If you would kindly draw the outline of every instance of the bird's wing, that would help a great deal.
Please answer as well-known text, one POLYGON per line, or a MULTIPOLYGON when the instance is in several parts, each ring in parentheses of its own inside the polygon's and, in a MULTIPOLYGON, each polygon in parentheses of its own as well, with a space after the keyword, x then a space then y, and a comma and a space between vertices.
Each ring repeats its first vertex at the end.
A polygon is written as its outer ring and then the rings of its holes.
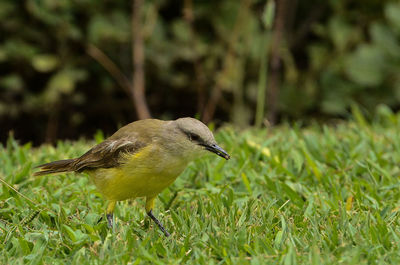
POLYGON ((122 154, 131 153, 135 153, 147 145, 133 137, 123 137, 118 139, 108 139, 101 143, 95 146, 83 155, 75 160, 74 165, 75 171, 82 171, 86 169, 97 168, 109 168, 119 166, 122 162, 120 158, 122 154))

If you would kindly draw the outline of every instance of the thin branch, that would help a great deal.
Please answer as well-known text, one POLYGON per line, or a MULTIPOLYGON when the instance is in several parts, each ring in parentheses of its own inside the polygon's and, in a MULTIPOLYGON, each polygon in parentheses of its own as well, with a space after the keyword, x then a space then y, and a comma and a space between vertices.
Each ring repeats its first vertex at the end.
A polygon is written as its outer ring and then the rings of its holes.
POLYGON ((131 84, 129 80, 122 72, 116 64, 102 51, 94 45, 93 44, 89 44, 86 50, 89 55, 106 69, 115 80, 116 80, 119 85, 126 93, 130 98, 132 98, 131 89, 131 84))
POLYGON ((120 69, 105 53, 93 44, 89 44, 87 47, 86 52, 95 60, 105 68, 108 72, 116 81, 119 85, 124 91, 131 100, 138 114, 139 119, 143 119, 139 114, 139 110, 133 92, 133 88, 131 83, 129 79, 123 73, 120 69))
POLYGON ((132 29, 132 44, 133 66, 133 70, 132 93, 139 119, 145 119, 151 117, 150 112, 148 108, 145 96, 145 84, 144 61, 144 50, 141 17, 143 2, 143 0, 132 0, 132 17, 131 21, 132 29))

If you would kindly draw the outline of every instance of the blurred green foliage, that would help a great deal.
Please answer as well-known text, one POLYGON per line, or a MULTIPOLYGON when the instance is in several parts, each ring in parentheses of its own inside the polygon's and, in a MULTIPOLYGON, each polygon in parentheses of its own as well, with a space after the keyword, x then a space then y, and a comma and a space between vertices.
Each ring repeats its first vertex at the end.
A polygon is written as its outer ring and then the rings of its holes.
MULTIPOLYGON (((311 105, 317 105, 322 113, 343 115, 354 100, 370 109, 380 103, 384 103, 398 109, 400 98, 400 25, 399 21, 400 13, 400 6, 399 2, 381 1, 368 1, 360 4, 351 8, 347 3, 353 1, 344 1, 332 4, 334 15, 328 18, 325 24, 318 24, 314 26, 314 31, 319 40, 308 44, 309 67, 300 72, 299 76, 304 75, 304 88, 310 95, 309 100, 302 102, 311 105)), ((294 79, 292 90, 297 89, 298 80, 294 79)))
MULTIPOLYGON (((131 100, 106 70, 87 53, 88 45, 94 45, 106 54, 129 79, 132 75, 131 36, 131 1, 74 1, 30 0, 22 1, 2 0, 0 4, 0 114, 1 140, 6 139, 9 129, 14 129, 18 138, 43 141, 44 137, 55 138, 76 137, 77 131, 92 135, 98 127, 110 133, 119 124, 124 124, 136 118, 131 100)), ((214 119, 230 121, 240 125, 253 124, 255 117, 257 99, 264 84, 268 87, 267 70, 265 63, 271 40, 271 10, 266 7, 272 2, 259 0, 183 1, 148 0, 144 2, 142 18, 145 47, 146 91, 149 107, 154 117, 165 118, 202 115, 213 92, 220 89, 222 95, 217 104, 214 119)), ((399 1, 324 1, 306 0, 291 2, 286 19, 286 37, 280 51, 283 63, 278 105, 280 117, 286 119, 314 117, 346 117, 351 105, 358 102, 368 111, 381 102, 397 110, 400 105, 400 6, 399 1)))

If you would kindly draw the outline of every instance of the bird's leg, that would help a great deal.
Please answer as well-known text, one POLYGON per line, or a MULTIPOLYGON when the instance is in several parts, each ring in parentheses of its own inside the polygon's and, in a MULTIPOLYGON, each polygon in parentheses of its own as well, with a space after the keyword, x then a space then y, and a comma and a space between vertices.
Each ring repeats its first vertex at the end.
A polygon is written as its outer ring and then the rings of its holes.
POLYGON ((108 206, 107 204, 106 215, 108 223, 108 227, 112 229, 113 227, 113 214, 116 203, 116 201, 112 200, 114 201, 109 201, 108 206))
POLYGON ((166 237, 170 236, 170 234, 168 232, 157 218, 153 215, 152 210, 154 206, 154 203, 155 197, 151 198, 147 198, 146 203, 146 210, 147 214, 157 225, 162 232, 163 232, 166 237))
POLYGON ((159 229, 163 232, 166 237, 170 236, 169 232, 165 229, 159 220, 153 215, 152 211, 151 209, 148 213, 147 211, 148 216, 158 225, 159 229))

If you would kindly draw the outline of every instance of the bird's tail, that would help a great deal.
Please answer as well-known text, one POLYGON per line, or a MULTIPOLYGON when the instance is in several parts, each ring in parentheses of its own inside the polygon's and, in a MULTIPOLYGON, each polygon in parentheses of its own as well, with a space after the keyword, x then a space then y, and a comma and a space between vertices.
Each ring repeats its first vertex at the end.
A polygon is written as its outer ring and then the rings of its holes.
POLYGON ((34 173, 34 176, 38 176, 55 173, 66 172, 71 171, 75 171, 75 168, 74 163, 76 159, 68 159, 64 160, 60 160, 40 165, 35 168, 40 168, 40 171, 34 173))

